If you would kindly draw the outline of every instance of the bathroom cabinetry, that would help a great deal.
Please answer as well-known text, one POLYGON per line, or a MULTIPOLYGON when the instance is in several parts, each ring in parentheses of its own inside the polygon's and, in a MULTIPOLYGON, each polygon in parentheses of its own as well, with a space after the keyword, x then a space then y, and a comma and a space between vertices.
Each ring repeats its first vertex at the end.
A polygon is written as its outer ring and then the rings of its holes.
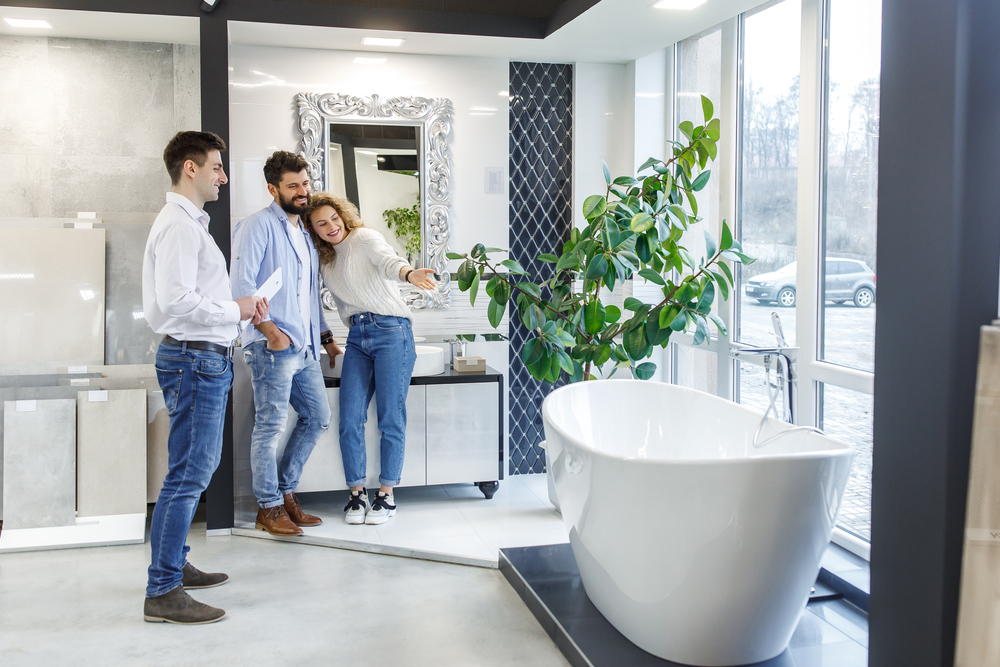
MULTIPOLYGON (((442 375, 412 377, 406 403, 407 413, 406 448, 400 487, 477 482, 484 495, 491 498, 503 476, 504 448, 502 438, 502 375, 491 368, 483 375, 456 375, 449 367, 442 375)), ((339 378, 325 378, 332 414, 331 427, 319 440, 303 471, 297 491, 302 492, 342 490, 346 488, 339 442, 339 378)), ((378 429, 375 399, 370 403, 365 432, 368 476, 366 487, 378 488, 380 433, 378 429)), ((298 416, 290 409, 282 444, 282 450, 298 416)))

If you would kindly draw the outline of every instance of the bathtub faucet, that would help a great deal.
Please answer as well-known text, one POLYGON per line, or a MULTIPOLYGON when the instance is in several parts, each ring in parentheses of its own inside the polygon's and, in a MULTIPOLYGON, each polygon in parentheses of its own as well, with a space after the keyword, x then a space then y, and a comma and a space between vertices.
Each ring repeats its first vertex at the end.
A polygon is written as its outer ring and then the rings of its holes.
MULTIPOLYGON (((780 388, 783 398, 783 414, 781 418, 790 424, 794 424, 794 380, 792 359, 789 353, 797 352, 798 348, 784 345, 769 347, 734 346, 730 348, 730 358, 737 359, 748 357, 763 357, 765 369, 769 370, 773 359, 776 364, 780 388)), ((769 379, 768 380, 768 392, 770 392, 769 379)))

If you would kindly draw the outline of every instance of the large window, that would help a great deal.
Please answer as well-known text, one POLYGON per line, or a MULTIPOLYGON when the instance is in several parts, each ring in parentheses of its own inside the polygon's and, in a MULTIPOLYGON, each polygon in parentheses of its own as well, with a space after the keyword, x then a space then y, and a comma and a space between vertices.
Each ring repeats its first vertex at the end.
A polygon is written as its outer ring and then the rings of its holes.
POLYGON ((829 0, 827 77, 825 82, 826 124, 824 139, 823 256, 825 290, 821 300, 823 316, 821 358, 826 361, 867 371, 874 371, 874 351, 876 284, 876 227, 878 164, 881 0, 829 0))
MULTIPOLYGON (((757 259, 756 263, 739 269, 741 292, 737 306, 736 340, 750 345, 765 346, 776 344, 771 312, 778 312, 786 341, 793 346, 795 339, 796 268, 799 96, 799 43, 801 3, 796 0, 785 1, 745 17, 743 31, 743 62, 740 89, 741 98, 739 204, 739 233, 746 252, 757 259)), ((739 363, 738 401, 762 410, 768 405, 764 368, 753 363, 739 363)))
MULTIPOLYGON (((690 348, 690 340, 678 335, 673 346, 673 380, 764 410, 770 400, 762 355, 746 357, 746 347, 772 347, 778 344, 772 315, 776 314, 796 372, 794 422, 819 428, 855 446, 856 456, 834 540, 864 555, 870 535, 874 338, 877 297, 875 255, 881 0, 781 0, 769 2, 675 46, 675 125, 681 120, 700 120, 699 94, 709 95, 718 110, 736 109, 736 117, 721 118, 734 144, 735 165, 722 159, 713 166, 713 188, 698 199, 709 230, 718 231, 719 211, 735 218, 735 230, 746 252, 758 261, 739 269, 739 292, 727 303, 718 303, 719 315, 730 324, 730 336, 700 348, 690 348), (729 359, 732 348, 745 348, 738 360, 729 359)), ((772 364, 771 393, 781 390, 772 364)), ((688 240, 692 251, 698 251, 700 239, 688 240)), ((778 414, 786 414, 779 399, 778 414)))

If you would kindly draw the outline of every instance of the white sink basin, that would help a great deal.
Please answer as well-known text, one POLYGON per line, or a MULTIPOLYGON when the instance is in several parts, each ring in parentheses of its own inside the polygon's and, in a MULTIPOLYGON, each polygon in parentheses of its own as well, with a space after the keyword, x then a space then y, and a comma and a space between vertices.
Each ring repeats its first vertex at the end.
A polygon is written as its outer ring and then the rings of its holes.
MULTIPOLYGON (((428 345, 415 345, 417 356, 413 371, 411 376, 423 376, 436 375, 444 372, 444 349, 428 345)), ((343 362, 343 355, 337 355, 334 369, 329 367, 328 357, 323 354, 320 363, 325 377, 340 378, 343 362)))

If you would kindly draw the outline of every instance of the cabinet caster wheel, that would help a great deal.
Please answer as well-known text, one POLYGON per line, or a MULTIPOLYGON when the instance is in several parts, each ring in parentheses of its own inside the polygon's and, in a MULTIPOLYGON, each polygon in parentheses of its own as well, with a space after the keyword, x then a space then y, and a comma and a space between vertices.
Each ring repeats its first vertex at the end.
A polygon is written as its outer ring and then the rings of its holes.
POLYGON ((479 482, 478 487, 485 497, 487 499, 492 499, 499 486, 499 481, 491 481, 489 482, 479 482))

